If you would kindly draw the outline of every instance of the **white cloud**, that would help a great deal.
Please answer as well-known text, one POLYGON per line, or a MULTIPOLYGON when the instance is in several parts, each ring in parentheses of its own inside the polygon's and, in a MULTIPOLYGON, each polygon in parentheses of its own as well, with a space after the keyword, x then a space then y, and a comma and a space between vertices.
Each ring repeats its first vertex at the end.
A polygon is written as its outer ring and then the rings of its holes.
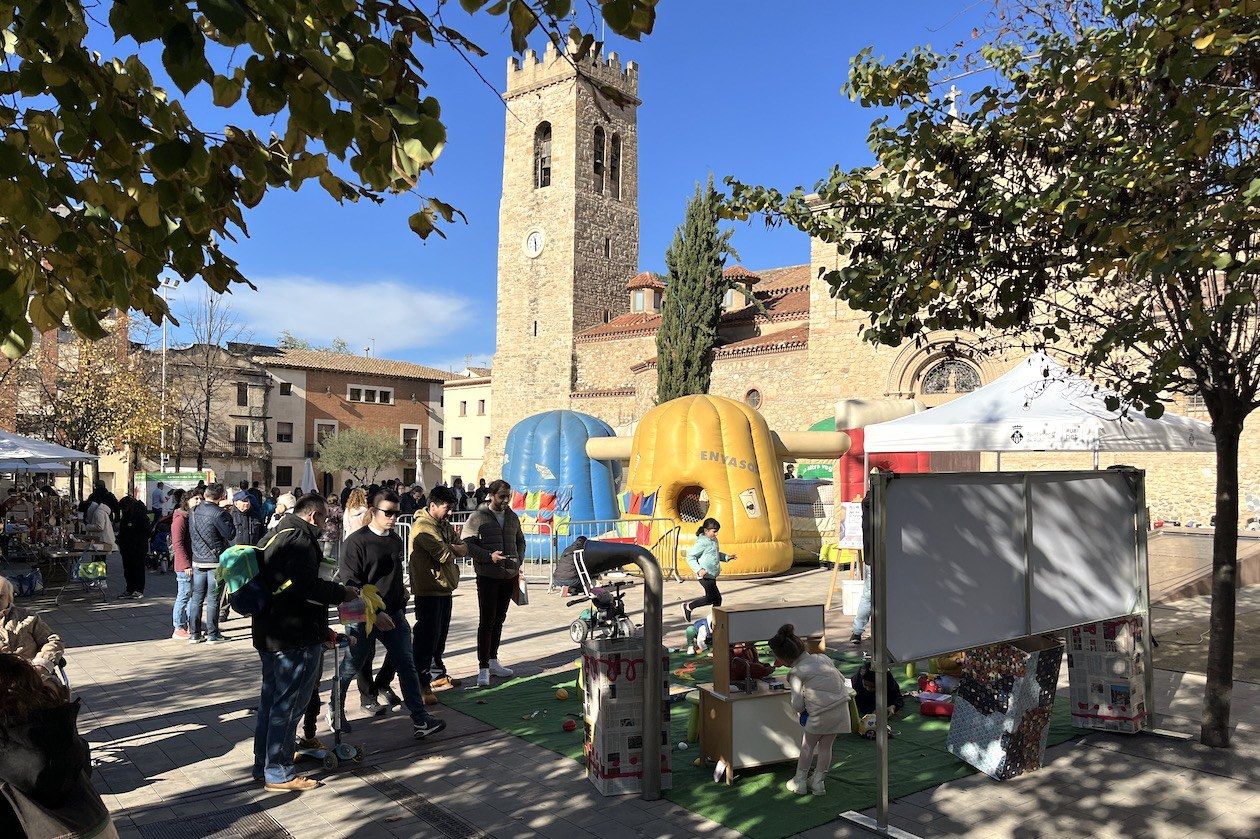
MULTIPOLYGON (((374 354, 383 357, 447 354, 452 345, 457 347, 472 320, 472 300, 445 293, 421 290, 396 280, 326 279, 304 276, 284 276, 268 278, 251 278, 259 291, 238 284, 224 299, 245 331, 258 343, 273 343, 284 329, 315 346, 326 346, 335 338, 344 339, 352 352, 361 353, 364 347, 375 345, 374 354)), ((177 317, 185 313, 205 288, 200 283, 182 286, 172 297, 172 307, 177 317)))

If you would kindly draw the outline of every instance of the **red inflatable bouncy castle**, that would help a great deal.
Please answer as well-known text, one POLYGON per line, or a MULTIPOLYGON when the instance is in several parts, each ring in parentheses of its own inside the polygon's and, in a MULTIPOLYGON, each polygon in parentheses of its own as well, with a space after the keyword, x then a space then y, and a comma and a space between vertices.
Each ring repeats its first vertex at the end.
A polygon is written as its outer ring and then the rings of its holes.
POLYGON ((860 501, 864 493, 864 477, 868 468, 875 468, 902 473, 917 473, 931 471, 931 454, 927 452, 877 453, 871 455, 868 463, 865 458, 864 439, 864 430, 859 428, 846 430, 851 442, 849 450, 840 458, 836 477, 837 501, 860 501))

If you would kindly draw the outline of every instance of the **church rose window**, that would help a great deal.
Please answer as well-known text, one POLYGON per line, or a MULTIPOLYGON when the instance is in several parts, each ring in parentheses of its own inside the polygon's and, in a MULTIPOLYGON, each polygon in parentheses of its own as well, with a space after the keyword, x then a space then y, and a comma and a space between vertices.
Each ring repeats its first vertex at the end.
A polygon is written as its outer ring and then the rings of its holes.
POLYGON ((535 157, 534 188, 540 188, 549 186, 551 181, 551 150, 552 130, 549 122, 543 122, 538 127, 535 134, 535 157))
POLYGON ((593 163, 594 189, 596 193, 602 194, 604 190, 605 166, 605 132, 603 128, 598 126, 594 129, 593 138, 593 163))
POLYGON ((922 379, 921 393, 927 395, 967 393, 978 389, 981 384, 979 375, 975 369, 965 362, 954 359, 946 359, 931 367, 922 379))

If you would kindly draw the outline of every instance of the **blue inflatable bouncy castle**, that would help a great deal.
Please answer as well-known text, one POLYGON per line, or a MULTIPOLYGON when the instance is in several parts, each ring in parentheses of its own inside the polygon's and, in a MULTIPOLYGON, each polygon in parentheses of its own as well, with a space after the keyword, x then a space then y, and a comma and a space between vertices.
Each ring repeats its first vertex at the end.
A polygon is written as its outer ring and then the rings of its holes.
POLYGON ((528 557, 534 558, 550 556, 552 534, 558 537, 557 551, 562 551, 575 539, 578 532, 585 533, 589 528, 571 528, 569 523, 619 519, 619 512, 615 494, 621 471, 620 461, 594 461, 585 452, 588 438, 616 436, 613 430, 606 422, 589 415, 569 410, 555 410, 527 417, 512 427, 506 442, 503 475, 513 488, 512 507, 520 518, 526 535, 528 557))

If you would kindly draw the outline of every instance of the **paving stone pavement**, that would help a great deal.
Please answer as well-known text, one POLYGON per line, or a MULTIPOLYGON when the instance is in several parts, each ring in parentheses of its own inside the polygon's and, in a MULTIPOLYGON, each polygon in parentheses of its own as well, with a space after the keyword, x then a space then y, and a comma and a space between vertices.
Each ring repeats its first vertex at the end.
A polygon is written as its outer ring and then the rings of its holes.
MULTIPOLYGON (((173 576, 149 575, 149 596, 143 601, 79 598, 55 607, 49 595, 33 601, 65 639, 73 692, 84 699, 80 727, 99 763, 95 779, 124 839, 211 836, 243 812, 255 814, 256 823, 222 835, 321 837, 536 837, 733 837, 739 835, 667 801, 646 802, 632 796, 605 800, 584 779, 578 764, 449 709, 439 709, 450 728, 430 741, 415 743, 406 717, 367 718, 351 701, 352 741, 367 744, 367 760, 332 773, 313 772, 325 785, 307 794, 269 795, 249 779, 259 676, 246 620, 236 617, 223 627, 232 642, 212 647, 170 640, 173 576)), ((1235 749, 1222 753, 1186 740, 1094 734, 1050 749, 1043 770, 1002 784, 978 774, 894 801, 891 824, 925 837, 1222 837, 1260 836, 1260 684, 1238 681, 1234 690, 1235 749)), ((577 656, 566 627, 577 612, 555 594, 534 589, 529 606, 511 609, 500 658, 521 676, 568 668, 577 656)), ((816 601, 824 596, 828 572, 813 570, 765 581, 723 582, 727 604, 816 601)), ((1157 670, 1157 702, 1167 728, 1195 733, 1204 677, 1157 670)), ((455 676, 475 675, 476 598, 469 580, 456 594, 446 661, 455 676)), ((700 594, 694 583, 666 583, 666 643, 682 644, 681 600, 700 594)), ((851 622, 837 607, 827 616, 831 647, 845 647, 851 622)), ((869 836, 847 822, 835 820, 801 837, 869 836)), ((1241 592, 1240 609, 1260 607, 1260 585, 1241 592)), ((642 593, 636 587, 626 599, 637 613, 642 593)), ((122 577, 111 564, 111 580, 122 577)))

